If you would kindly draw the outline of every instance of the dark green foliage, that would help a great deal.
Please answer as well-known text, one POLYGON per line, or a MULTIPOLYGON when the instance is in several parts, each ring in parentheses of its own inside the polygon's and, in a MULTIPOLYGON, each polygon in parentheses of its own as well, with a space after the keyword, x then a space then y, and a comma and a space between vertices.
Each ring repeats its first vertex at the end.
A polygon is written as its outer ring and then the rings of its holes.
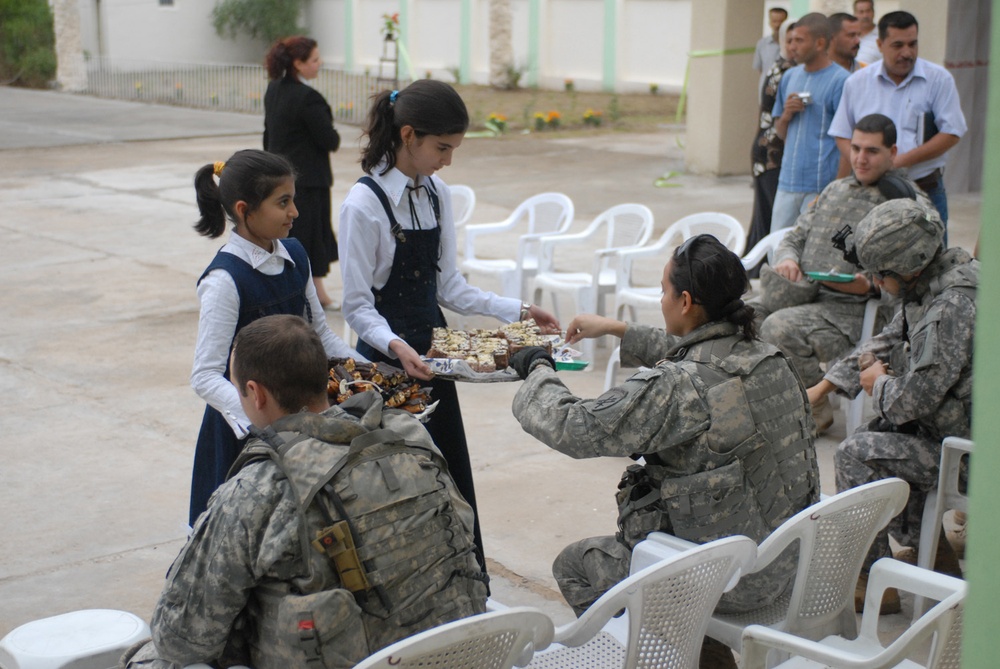
POLYGON ((34 87, 45 87, 54 78, 56 70, 56 60, 54 42, 53 19, 47 0, 0 0, 0 82, 17 84, 34 87))
POLYGON ((303 0, 222 0, 215 5, 212 14, 214 27, 218 35, 234 39, 240 32, 252 38, 259 38, 269 44, 280 38, 302 33, 298 21, 303 0))

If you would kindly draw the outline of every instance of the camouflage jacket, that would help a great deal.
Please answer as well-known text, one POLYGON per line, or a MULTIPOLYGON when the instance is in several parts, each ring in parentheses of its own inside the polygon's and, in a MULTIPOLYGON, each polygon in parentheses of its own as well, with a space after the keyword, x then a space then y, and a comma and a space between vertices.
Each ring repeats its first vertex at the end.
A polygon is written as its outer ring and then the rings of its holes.
POLYGON ((785 483, 786 493, 792 492, 791 504, 797 511, 816 499, 818 493, 815 454, 810 434, 812 424, 799 378, 777 348, 759 341, 746 341, 736 336, 737 326, 723 322, 705 324, 683 338, 666 334, 662 329, 630 325, 621 343, 623 364, 652 366, 650 370, 637 372, 619 386, 592 400, 574 397, 555 372, 542 366, 531 373, 515 396, 512 412, 527 432, 550 447, 575 458, 656 454, 664 477, 679 477, 711 470, 733 462, 733 450, 750 432, 759 431, 773 450, 790 451, 808 475, 790 477, 785 483), (741 378, 754 425, 743 425, 730 419, 739 412, 711 413, 701 366, 690 361, 696 351, 707 351, 715 371, 741 378))
MULTIPOLYGON (((278 419, 271 427, 287 441, 283 450, 285 471, 271 458, 251 459, 215 492, 171 568, 150 624, 159 659, 179 665, 217 661, 220 666, 242 664, 264 669, 293 666, 312 658, 316 667, 350 667, 375 650, 423 627, 484 611, 486 592, 483 582, 458 577, 456 567, 478 571, 472 551, 473 512, 458 493, 426 431, 409 413, 384 411, 378 393, 363 393, 350 400, 352 410, 365 412, 358 421, 339 405, 319 414, 295 414, 278 419), (363 610, 379 613, 372 626, 324 553, 311 549, 309 531, 329 525, 319 502, 306 502, 338 466, 356 461, 380 466, 356 467, 345 475, 364 484, 377 498, 382 489, 364 477, 372 468, 401 501, 353 520, 352 533, 357 529, 367 541, 356 546, 370 580, 384 584, 393 597, 391 610, 381 609, 373 596, 363 610), (375 457, 388 435, 431 452, 424 465, 403 456, 375 457), (304 611, 315 621, 316 642, 289 633, 304 611), (408 503, 417 485, 435 489, 417 497, 423 504, 418 510, 408 503), (378 530, 396 530, 404 524, 411 534, 391 534, 381 543, 375 541, 378 530), (353 460, 349 456, 365 436, 374 438, 353 460), (413 510, 413 517, 393 519, 403 509, 413 510), (437 511, 449 499, 452 503, 443 514, 437 511), (398 620, 407 613, 418 622, 398 620), (407 552, 418 551, 417 564, 407 552), (419 592, 405 591, 412 584, 419 592), (429 466, 439 458, 439 467, 429 466)), ((350 509, 359 496, 340 478, 329 482, 343 498, 341 509, 350 509)), ((266 451, 253 439, 244 453, 266 451)))
MULTIPOLYGON (((853 274, 859 272, 858 267, 844 259, 842 252, 833 246, 831 239, 845 224, 855 227, 870 210, 887 200, 876 185, 864 186, 852 175, 832 182, 823 190, 814 206, 798 218, 794 227, 784 238, 774 253, 773 265, 789 259, 794 260, 803 271, 829 272, 853 274)), ((853 295, 839 292, 821 284, 818 300, 831 299, 839 301, 864 302, 868 295, 853 295)), ((914 186, 921 201, 930 204, 926 196, 914 186)))
POLYGON ((890 373, 875 380, 872 396, 875 412, 890 423, 901 427, 908 424, 935 442, 949 435, 969 437, 971 427, 972 363, 976 309, 975 294, 978 283, 979 264, 962 249, 952 248, 938 255, 921 274, 904 299, 904 307, 881 333, 862 345, 831 368, 824 377, 850 398, 861 392, 858 361, 861 354, 871 352, 890 367, 890 373))

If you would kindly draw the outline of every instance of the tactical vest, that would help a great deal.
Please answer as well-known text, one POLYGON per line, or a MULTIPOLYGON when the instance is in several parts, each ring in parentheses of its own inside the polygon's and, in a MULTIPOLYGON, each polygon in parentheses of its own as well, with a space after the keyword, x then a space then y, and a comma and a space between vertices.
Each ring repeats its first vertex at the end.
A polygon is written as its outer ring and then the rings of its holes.
POLYGON ((747 352, 733 352, 741 337, 728 336, 697 343, 687 350, 679 361, 660 364, 676 364, 688 373, 708 406, 712 424, 689 448, 701 448, 707 470, 683 476, 672 476, 668 468, 669 452, 645 456, 646 464, 628 468, 618 492, 620 538, 630 549, 654 529, 700 543, 739 533, 760 542, 788 517, 818 499, 819 479, 812 438, 812 422, 804 408, 808 401, 801 383, 787 383, 795 375, 776 347, 762 346, 747 352), (761 364, 789 370, 781 375, 767 371, 752 374, 761 364))
MULTIPOLYGON (((973 261, 963 249, 949 249, 937 257, 921 275, 927 291, 921 303, 910 302, 904 303, 907 321, 913 324, 904 339, 893 346, 889 356, 889 367, 893 375, 900 376, 936 363, 938 345, 935 340, 936 328, 931 325, 944 317, 938 297, 947 292, 957 292, 975 302, 978 283, 979 263, 973 261)), ((942 401, 932 414, 901 426, 893 426, 897 431, 918 433, 934 441, 940 441, 948 435, 969 438, 971 434, 972 388, 972 363, 971 359, 953 386, 947 390, 942 401)))
POLYGON ((485 611, 486 586, 473 551, 472 510, 457 492, 446 465, 423 426, 406 413, 383 409, 379 394, 368 391, 321 415, 304 413, 281 418, 249 444, 232 470, 268 458, 286 475, 299 508, 298 518, 304 567, 298 577, 262 584, 256 588, 249 608, 254 630, 251 653, 255 669, 284 669, 308 666, 329 669, 351 666, 389 644, 435 626, 485 611))

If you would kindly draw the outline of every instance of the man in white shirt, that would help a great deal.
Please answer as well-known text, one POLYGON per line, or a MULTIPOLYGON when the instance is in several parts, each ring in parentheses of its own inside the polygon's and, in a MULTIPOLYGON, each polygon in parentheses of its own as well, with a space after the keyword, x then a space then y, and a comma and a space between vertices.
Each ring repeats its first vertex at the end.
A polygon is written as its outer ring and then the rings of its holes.
POLYGON ((857 59, 866 64, 870 64, 880 59, 881 55, 877 42, 878 35, 874 21, 875 13, 873 0, 855 0, 853 4, 855 17, 860 21, 860 41, 857 59))
POLYGON ((760 73, 760 78, 757 89, 759 98, 767 74, 780 52, 780 46, 778 35, 780 27, 789 15, 785 9, 778 7, 769 10, 768 17, 771 32, 760 39, 756 45, 752 67, 760 73))
POLYGON ((856 121, 870 113, 883 113, 894 121, 898 131, 897 142, 898 150, 894 167, 908 169, 908 175, 929 196, 945 224, 948 218, 947 201, 943 180, 943 169, 947 159, 946 152, 957 144, 967 128, 953 77, 946 69, 918 57, 918 22, 912 14, 900 11, 887 13, 879 22, 879 45, 884 59, 850 76, 844 85, 841 99, 828 133, 835 138, 842 154, 848 156, 850 151, 849 140, 856 121))

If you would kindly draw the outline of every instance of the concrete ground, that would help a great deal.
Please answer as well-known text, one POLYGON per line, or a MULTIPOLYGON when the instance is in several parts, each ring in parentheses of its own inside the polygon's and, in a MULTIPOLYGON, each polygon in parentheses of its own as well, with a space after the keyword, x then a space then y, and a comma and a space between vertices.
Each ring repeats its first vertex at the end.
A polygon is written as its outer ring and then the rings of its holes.
MULTIPOLYGON (((195 169, 246 147, 260 147, 260 117, 166 107, 0 87, 0 225, 6 240, 0 253, 0 418, 4 463, 0 470, 0 637, 24 622, 80 608, 122 608, 149 619, 167 568, 184 541, 192 452, 204 404, 187 385, 199 314, 194 284, 222 242, 199 237, 191 227, 197 217, 192 181, 195 169)), ((509 409, 517 383, 488 385, 462 384, 461 392, 495 597, 504 603, 540 606, 561 623, 572 619, 549 572, 552 559, 570 541, 615 531, 613 492, 625 462, 609 458, 574 462, 522 434, 509 409)), ((525 197, 550 189, 568 194, 576 205, 577 230, 606 208, 624 202, 644 202, 656 215, 656 235, 682 215, 709 210, 727 212, 747 224, 753 201, 749 178, 682 175, 671 180, 677 187, 655 188, 652 182, 669 171, 683 172, 683 128, 666 127, 650 135, 582 134, 564 138, 532 136, 465 140, 443 178, 474 187, 478 202, 472 222, 500 221, 525 197)), ((971 249, 978 233, 979 195, 951 195, 951 242, 971 249)), ((358 176, 358 128, 342 127, 343 147, 333 156, 336 205, 358 176)), ((600 394, 609 348, 603 347, 587 372, 564 373, 568 385, 581 397, 600 394)), ((825 492, 833 492, 832 451, 845 434, 841 415, 819 444, 825 492)), ((907 616, 894 616, 886 630, 891 635, 905 627, 907 616)), ((339 312, 327 316, 336 333, 344 328, 339 312)), ((341 284, 336 269, 326 282, 335 295, 341 284)), ((662 322, 653 311, 639 318, 648 323, 662 322)), ((485 288, 496 287, 473 276, 485 288)))

